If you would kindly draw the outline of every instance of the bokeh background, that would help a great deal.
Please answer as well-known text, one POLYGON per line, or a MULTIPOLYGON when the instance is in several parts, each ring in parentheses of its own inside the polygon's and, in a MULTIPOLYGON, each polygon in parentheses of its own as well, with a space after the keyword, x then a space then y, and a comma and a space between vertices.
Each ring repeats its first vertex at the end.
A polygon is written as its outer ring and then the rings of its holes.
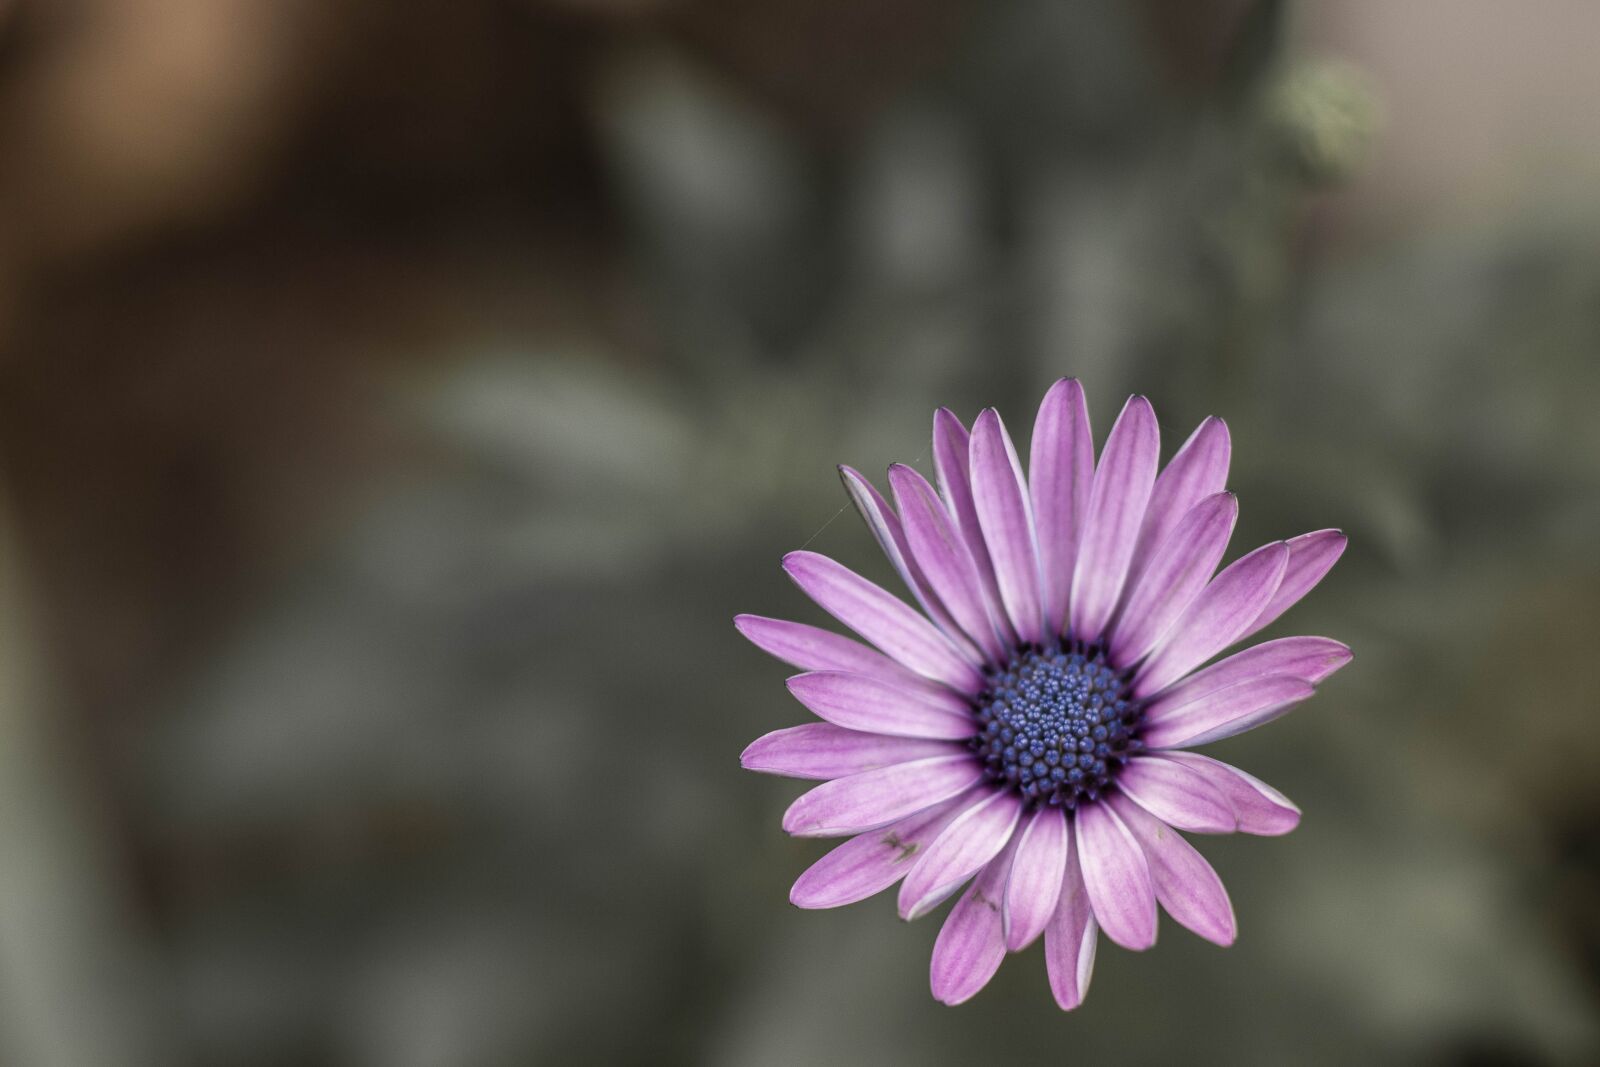
POLYGON ((25 1066, 972 1063, 977 1062, 1576 1064, 1600 1058, 1600 66, 1600 9, 1581 0, 1356 2, 921 0, 0 0, 0 1061, 25 1066), (1307 812, 1293 836, 1203 843, 1234 895, 1242 938, 1224 953, 1169 923, 1153 953, 1103 949, 1086 1007, 1057 1013, 1036 946, 959 1010, 932 1003, 925 971, 938 920, 899 924, 886 898, 823 914, 791 909, 786 886, 824 847, 783 837, 777 817, 802 786, 738 771, 743 744, 802 717, 774 663, 734 635, 738 610, 820 620, 777 569, 781 553, 806 543, 888 581, 832 470, 927 459, 931 409, 998 406, 1022 437, 1045 385, 1068 373, 1084 379, 1099 435, 1133 390, 1156 402, 1168 452, 1209 412, 1230 420, 1243 515, 1234 550, 1322 526, 1343 526, 1352 548, 1321 590, 1273 628, 1343 638, 1357 659, 1296 715, 1216 749, 1287 791, 1307 812))

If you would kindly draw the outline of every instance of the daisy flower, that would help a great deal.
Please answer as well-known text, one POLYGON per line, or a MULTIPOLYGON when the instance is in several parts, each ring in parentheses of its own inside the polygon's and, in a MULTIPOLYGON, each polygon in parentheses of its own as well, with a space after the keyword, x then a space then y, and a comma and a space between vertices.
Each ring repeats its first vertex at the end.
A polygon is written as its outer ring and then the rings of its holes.
POLYGON ((1232 444, 1224 421, 1205 419, 1159 474, 1159 432, 1152 406, 1140 395, 1127 400, 1096 463, 1083 389, 1068 378, 1048 390, 1035 421, 1027 475, 996 410, 985 410, 969 430, 946 408, 934 414, 934 485, 908 465, 889 468, 892 503, 854 469, 840 467, 846 490, 921 611, 836 562, 811 551, 790 553, 783 567, 810 599, 867 643, 801 623, 743 614, 736 626, 755 645, 804 671, 787 681, 793 695, 821 720, 768 733, 743 751, 744 768, 821 782, 788 807, 782 827, 796 837, 849 837, 798 877, 789 898, 801 908, 829 908, 861 900, 899 883, 898 913, 913 920, 960 892, 937 937, 930 966, 933 996, 952 1005, 977 994, 1011 953, 1043 936, 1049 983, 1063 1010, 1080 1004, 1090 980, 1099 931, 1124 948, 1143 951, 1156 941, 1158 902, 1175 921, 1219 945, 1231 944, 1237 929, 1229 897, 1212 867, 1178 831, 1282 835, 1299 823, 1299 809, 1275 789, 1231 765, 1187 750, 1259 726, 1312 695, 1315 685, 1351 659, 1349 648, 1325 637, 1287 637, 1206 662, 1269 625, 1320 581, 1346 547, 1343 533, 1328 529, 1261 546, 1217 572, 1238 515, 1237 499, 1224 489, 1232 444))

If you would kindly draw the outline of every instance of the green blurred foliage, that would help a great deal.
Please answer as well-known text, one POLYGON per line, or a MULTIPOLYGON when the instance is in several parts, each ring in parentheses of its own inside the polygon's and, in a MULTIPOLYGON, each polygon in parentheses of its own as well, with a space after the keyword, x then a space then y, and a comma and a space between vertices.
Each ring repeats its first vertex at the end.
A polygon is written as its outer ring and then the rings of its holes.
MULTIPOLYGON (((1220 44, 1161 7, 1018 1, 963 9, 895 54, 895 82, 779 79, 834 29, 868 37, 835 8, 735 18, 713 5, 641 14, 540 4, 536 28, 582 53, 555 104, 561 165, 545 171, 483 149, 464 173, 365 195, 389 149, 344 158, 307 132, 307 193, 253 202, 261 215, 205 236, 223 252, 130 254, 129 272, 169 279, 175 305, 210 295, 220 331, 281 328, 280 302, 326 352, 354 320, 362 346, 407 353, 374 361, 297 462, 246 486, 269 496, 248 531, 296 522, 294 550, 238 549, 257 568, 185 634, 139 687, 63 688, 97 754, 83 791, 107 798, 104 833, 122 856, 143 996, 164 1021, 143 1062, 271 1064, 968 1063, 1004 1058, 1227 1063, 1577 1063, 1599 1054, 1600 938, 1600 506, 1600 220, 1568 205, 1342 246, 1327 239, 1328 190, 1358 176, 1394 105, 1356 69, 1299 54, 1280 4, 1208 7, 1220 44), (1135 956, 1103 944, 1087 1005, 1065 1017, 1051 1003, 1037 946, 960 1010, 931 1002, 925 974, 938 919, 901 925, 887 899, 820 914, 791 909, 786 887, 822 847, 782 836, 777 818, 798 787, 738 770, 743 744, 802 717, 773 664, 734 634, 740 610, 821 621, 776 565, 801 544, 891 581, 839 490, 833 466, 928 465, 930 412, 998 406, 1021 438, 1044 387, 1063 374, 1084 379, 1099 435, 1133 390, 1155 401, 1168 454, 1207 413, 1229 419, 1243 511, 1234 550, 1327 525, 1346 529, 1352 547, 1329 581, 1268 634, 1325 633, 1350 643, 1357 659, 1296 714, 1216 748, 1300 802, 1305 822, 1288 838, 1201 841, 1232 892, 1242 936, 1224 953, 1168 923, 1156 950, 1135 956), (276 486, 354 453, 365 457, 314 506, 276 486), (330 204, 360 220, 336 239, 275 236, 282 218, 324 220, 330 204), (372 270, 381 292, 340 301, 320 293, 372 270), (504 172, 549 180, 505 200, 504 172)), ((74 388, 164 427, 179 418, 85 374, 74 388)), ((41 576, 45 632, 62 589, 99 611, 117 591, 41 576)), ((61 662, 103 663, 118 633, 61 635, 61 662)), ((38 487, 40 446, 13 430, 10 478, 38 487)), ((192 486, 165 498, 163 531, 198 524, 192 486)), ((113 309, 144 290, 80 267, 113 309)), ((472 136, 522 145, 526 130, 488 115, 472 136)), ((38 317, 97 301, 51 291, 38 317)), ((270 419, 273 452, 300 447, 296 430, 270 419)), ((134 316, 127 329, 157 339, 189 335, 134 316)), ((186 387, 212 373, 202 361, 167 372, 186 387)), ((22 370, 25 397, 58 396, 22 370)), ((471 109, 446 100, 441 129, 471 109)))

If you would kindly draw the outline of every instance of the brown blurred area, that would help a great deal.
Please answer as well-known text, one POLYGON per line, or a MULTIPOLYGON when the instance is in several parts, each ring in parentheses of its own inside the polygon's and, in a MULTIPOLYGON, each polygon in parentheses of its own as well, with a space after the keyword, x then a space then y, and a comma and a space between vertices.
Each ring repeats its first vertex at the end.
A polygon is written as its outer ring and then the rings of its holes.
MULTIPOLYGON (((750 737, 784 723, 777 674, 724 634, 733 609, 784 614, 776 560, 834 513, 829 463, 916 457, 931 403, 1024 405, 1056 374, 1083 373, 1104 427, 1117 390, 1155 391, 1170 446, 1213 404, 1260 459, 1241 476, 1274 521, 1352 525, 1351 578, 1318 621, 1368 637, 1344 726, 1301 736, 1278 766, 1338 807, 1354 731, 1411 702, 1385 762, 1455 726, 1427 693, 1485 702, 1406 817, 1436 853, 1358 860, 1367 809, 1308 843, 1278 882, 1336 934, 1351 920, 1326 875, 1396 887, 1373 913, 1445 912, 1460 922, 1365 987, 1374 960, 1331 938, 1301 947, 1280 915, 1258 929, 1298 963, 1256 956, 1257 979, 1295 987, 1255 1039, 1214 1037, 1233 1062, 1577 1062, 1596 1047, 1596 727, 1594 569, 1593 347, 1600 262, 1578 237, 1593 221, 1592 9, 1560 3, 1537 19, 1482 4, 1046 3, 740 0, 0 0, 0 502, 6 623, 13 816, 0 856, 33 872, 0 888, 0 1010, 6 1061, 29 1064, 819 1062, 825 1005, 786 1011, 786 975, 819 972, 808 929, 844 954, 843 929, 787 910, 782 887, 810 855, 777 840, 775 785, 721 776, 750 737), (1454 398, 1488 337, 1529 368, 1493 422, 1454 398), (1439 977, 1504 954, 1472 930, 1488 914, 1527 950, 1506 965, 1530 1003, 1439 977), (1507 745, 1495 712, 1526 699, 1564 714, 1507 745), (1345 1035, 1292 1051, 1298 1026, 1327 997, 1345 1035), (654 783, 662 820, 597 848, 654 783), (370 691, 417 708, 322 718, 370 691), (1402 662, 1407 619, 1440 676, 1402 662), (1412 310, 1502 306, 1494 325, 1412 310), (1527 518, 1505 525, 1476 499, 1492 489, 1527 518), (1465 633, 1438 620, 1447 610, 1503 620, 1465 633), (625 765, 592 809, 571 794, 625 765), (1494 659, 1508 648, 1539 672, 1537 686, 1494 659), (1429 872, 1466 884, 1457 912, 1429 872), (1502 549, 1532 562, 1485 574, 1502 549), (605 643, 639 651, 617 670, 605 643)), ((906 988, 876 1030, 845 1024, 863 1062, 938 1062, 979 1047, 970 1013, 928 1021, 917 927, 904 967, 860 972, 906 988)), ((1103 1052, 1172 944, 1059 1020, 1041 996, 1005 1010, 1022 978, 992 992, 989 1025, 1025 1016, 1024 1052, 1085 1026, 1103 1052)), ((1217 992, 1218 1034, 1253 1014, 1217 992)), ((1184 981, 1226 973, 1233 960, 1195 956, 1184 981)), ((1131 1046, 1133 1059, 1185 1047, 1171 1034, 1131 1046)), ((842 518, 823 550, 860 551, 842 518)))
POLYGON ((157 684, 247 589, 259 588, 323 515, 408 448, 374 419, 375 390, 461 337, 597 331, 649 344, 620 266, 618 224, 596 154, 594 84, 607 52, 658 34, 747 86, 812 138, 845 138, 946 46, 962 15, 961 3, 677 4, 638 0, 508 0, 496 3, 308 3, 297 0, 74 0, 14 7, 5 26, 2 134, 7 167, 0 185, 4 449, 23 542, 39 572, 71 699, 105 730, 136 729, 126 695, 157 684), (856 61, 866 41, 895 41, 871 66, 856 61))
POLYGON ((406 447, 373 424, 373 390, 412 361, 437 357, 436 340, 466 330, 549 328, 604 321, 609 300, 607 223, 579 88, 608 22, 592 14, 536 4, 416 5, 402 15, 383 3, 85 2, 14 9, 6 34, 4 219, 6 453, 24 539, 47 578, 52 628, 67 655, 90 657, 63 672, 95 718, 127 717, 126 694, 150 685, 307 534, 302 526, 406 447))
MULTIPOLYGON (((137 812, 139 745, 229 631, 395 477, 428 462, 437 445, 392 416, 394 382, 437 375, 470 344, 536 336, 603 335, 650 353, 649 329, 623 272, 617 214, 597 153, 595 84, 608 55, 645 39, 667 40, 749 87, 811 138, 850 138, 865 115, 928 64, 960 25, 961 4, 835 3, 814 6, 541 0, 393 5, 366 0, 70 0, 0 8, 0 379, 0 447, 14 554, 25 563, 35 645, 52 700, 45 727, 112 885, 102 905, 134 928, 116 954, 160 956, 153 946, 254 882, 293 880, 318 861, 295 836, 319 832, 307 826, 162 839, 137 812), (870 66, 855 61, 863 42, 892 38, 895 46, 870 66)), ((147 1020, 77 1043, 52 1026, 22 1027, 21 1055, 106 1056, 126 1039, 128 1063, 200 1054, 168 1021, 147 1020)), ((430 850, 432 814, 355 809, 356 832, 376 852, 430 850)), ((135 999, 155 1015, 173 1007, 160 995, 135 999)))

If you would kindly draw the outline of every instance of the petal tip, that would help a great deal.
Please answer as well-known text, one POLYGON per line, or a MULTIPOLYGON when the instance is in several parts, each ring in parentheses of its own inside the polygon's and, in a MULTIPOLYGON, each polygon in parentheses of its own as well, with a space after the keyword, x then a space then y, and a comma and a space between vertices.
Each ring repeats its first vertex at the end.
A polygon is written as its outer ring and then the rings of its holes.
POLYGON ((821 558, 818 554, 804 549, 789 551, 782 558, 781 565, 784 570, 792 576, 799 570, 821 558))
POLYGON ((1292 812, 1283 812, 1269 824, 1262 824, 1252 825, 1247 831, 1241 825, 1241 832, 1246 832, 1259 837, 1274 837, 1285 836, 1292 832, 1298 827, 1301 817, 1300 811, 1296 809, 1292 812))
POLYGON ((1348 535, 1340 528, 1325 528, 1300 535, 1290 539, 1292 545, 1314 544, 1331 546, 1330 550, 1335 561, 1348 545, 1348 535))
POLYGON ((1118 940, 1115 936, 1111 938, 1119 947, 1132 952, 1144 952, 1154 948, 1158 936, 1153 932, 1146 938, 1118 940))
POLYGON ((870 486, 869 480, 857 470, 848 464, 838 464, 836 468, 842 483, 847 492, 853 499, 857 499, 859 494, 867 491, 870 486))
POLYGON ((816 895, 807 891, 802 885, 805 879, 803 875, 801 880, 796 882, 790 889, 788 896, 790 904, 797 908, 807 910, 818 910, 829 906, 828 904, 820 902, 816 895))
POLYGON ((1340 557, 1348 546, 1349 539, 1347 534, 1341 529, 1335 527, 1321 532, 1323 538, 1330 546, 1330 551, 1335 562, 1340 557))
POLYGON ((941 406, 935 410, 933 417, 933 433, 936 443, 940 437, 953 437, 969 433, 966 426, 950 407, 941 406))

